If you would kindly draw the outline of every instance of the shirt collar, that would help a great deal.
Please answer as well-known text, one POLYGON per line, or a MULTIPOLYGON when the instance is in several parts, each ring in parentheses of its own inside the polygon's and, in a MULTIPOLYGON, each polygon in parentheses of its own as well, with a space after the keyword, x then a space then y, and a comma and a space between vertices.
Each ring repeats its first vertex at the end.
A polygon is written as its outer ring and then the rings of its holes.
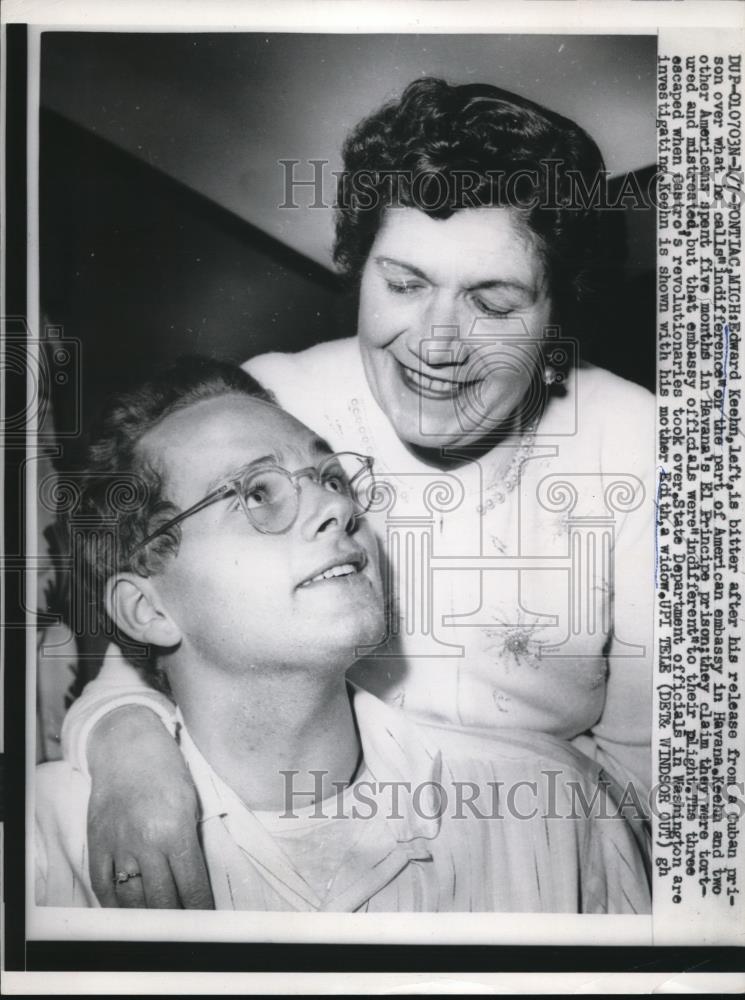
MULTIPOLYGON (((398 843, 406 844, 418 838, 433 839, 439 834, 440 823, 437 787, 441 784, 442 768, 441 754, 422 740, 414 723, 400 710, 390 707, 373 695, 349 682, 353 708, 358 728, 365 765, 379 788, 382 782, 400 782, 397 798, 398 808, 385 816, 398 843)), ((246 805, 216 773, 192 741, 178 707, 176 717, 179 744, 197 789, 200 802, 200 822, 247 809, 246 805)), ((392 792, 386 792, 385 801, 392 802, 392 792)))
POLYGON ((412 861, 432 861, 427 841, 434 839, 439 831, 439 816, 428 795, 441 773, 440 754, 432 752, 417 738, 415 728, 402 713, 389 708, 372 695, 352 686, 353 705, 367 769, 375 782, 401 782, 397 813, 379 808, 374 819, 365 825, 354 856, 340 866, 329 897, 323 902, 255 815, 214 771, 190 738, 179 711, 177 717, 179 743, 197 788, 200 804, 200 823, 216 820, 226 828, 234 842, 248 856, 277 894, 294 909, 356 910, 377 893, 412 861))
POLYGON ((392 708, 370 693, 350 683, 353 696, 353 705, 361 741, 365 763, 375 782, 401 782, 398 800, 400 820, 395 815, 388 818, 399 842, 408 842, 417 838, 434 839, 439 831, 441 818, 437 814, 438 797, 436 789, 441 783, 442 763, 440 752, 428 746, 421 738, 414 723, 399 709, 392 708))

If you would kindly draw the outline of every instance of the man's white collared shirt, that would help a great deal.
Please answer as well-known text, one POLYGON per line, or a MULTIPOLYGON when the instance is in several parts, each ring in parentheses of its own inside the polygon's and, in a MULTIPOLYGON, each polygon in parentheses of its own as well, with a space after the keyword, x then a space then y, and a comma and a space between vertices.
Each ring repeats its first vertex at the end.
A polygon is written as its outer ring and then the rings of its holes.
MULTIPOLYGON (((270 816, 250 810, 215 772, 181 726, 180 745, 197 788, 201 809, 199 829, 217 909, 274 911, 399 912, 548 912, 647 913, 650 905, 644 836, 616 813, 618 794, 607 789, 601 769, 568 745, 542 734, 513 731, 498 734, 420 723, 362 690, 355 690, 353 703, 365 761, 359 775, 344 791, 309 808, 307 797, 289 797, 286 812, 270 816), (582 802, 593 804, 589 819, 582 802)), ((86 778, 62 761, 37 770, 37 902, 42 905, 97 905, 88 880, 85 823, 89 785, 86 778)), ((277 775, 289 788, 290 777, 277 775)))

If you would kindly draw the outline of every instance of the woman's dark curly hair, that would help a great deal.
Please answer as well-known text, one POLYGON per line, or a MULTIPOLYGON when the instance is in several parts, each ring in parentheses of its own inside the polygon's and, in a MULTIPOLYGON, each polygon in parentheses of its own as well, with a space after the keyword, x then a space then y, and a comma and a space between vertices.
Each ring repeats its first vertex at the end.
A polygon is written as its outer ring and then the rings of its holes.
POLYGON ((387 207, 414 207, 434 218, 446 219, 456 211, 471 207, 515 207, 535 239, 547 268, 555 311, 561 320, 576 319, 576 308, 594 285, 593 277, 600 264, 599 213, 580 194, 594 192, 607 179, 602 156, 595 142, 575 123, 523 98, 488 84, 451 86, 441 79, 425 78, 410 83, 399 100, 386 105, 358 124, 343 146, 344 169, 339 179, 334 258, 346 277, 357 284, 387 207))
POLYGON ((235 393, 274 403, 274 397, 242 369, 230 363, 197 356, 184 356, 133 388, 110 398, 89 437, 80 482, 80 501, 67 519, 78 543, 76 572, 78 595, 100 618, 107 621, 104 603, 105 584, 117 572, 132 571, 146 577, 157 570, 164 558, 177 552, 180 542, 180 526, 175 526, 138 551, 137 546, 162 523, 179 513, 179 509, 169 501, 162 471, 155 462, 146 458, 140 447, 143 436, 167 416, 196 402, 235 393))

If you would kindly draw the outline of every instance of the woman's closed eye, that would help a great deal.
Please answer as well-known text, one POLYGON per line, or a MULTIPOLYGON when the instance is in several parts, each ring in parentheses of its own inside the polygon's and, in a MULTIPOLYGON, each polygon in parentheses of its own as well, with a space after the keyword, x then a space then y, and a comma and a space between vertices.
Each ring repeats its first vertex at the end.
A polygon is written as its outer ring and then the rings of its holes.
POLYGON ((386 279, 386 285, 389 291, 398 295, 411 295, 425 287, 423 283, 414 281, 404 280, 400 280, 394 281, 390 279, 386 279))
POLYGON ((486 315, 496 317, 506 317, 510 315, 514 312, 514 306, 489 301, 481 295, 474 295, 472 300, 477 309, 486 315))
MULTIPOLYGON (((478 311, 485 315, 498 318, 510 316, 516 308, 513 304, 494 302, 482 295, 473 295, 471 301, 478 311)), ((387 289, 393 294, 398 296, 411 297, 425 290, 428 286, 423 281, 404 279, 393 280, 388 277, 385 281, 387 289)))

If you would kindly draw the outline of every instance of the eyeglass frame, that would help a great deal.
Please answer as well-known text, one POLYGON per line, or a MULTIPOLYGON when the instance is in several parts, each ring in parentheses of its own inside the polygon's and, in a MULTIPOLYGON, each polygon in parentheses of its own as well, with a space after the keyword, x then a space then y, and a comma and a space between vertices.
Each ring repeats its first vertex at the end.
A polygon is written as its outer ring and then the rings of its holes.
MULTIPOLYGON (((373 470, 374 457, 350 451, 329 453, 317 466, 309 466, 292 473, 276 463, 266 463, 251 469, 251 476, 269 472, 279 472, 289 480, 295 491, 297 500, 295 514, 289 525, 279 531, 272 531, 255 524, 244 501, 236 487, 242 482, 242 476, 233 475, 193 505, 167 521, 135 546, 129 555, 134 555, 163 534, 193 515, 235 492, 247 519, 253 528, 263 534, 282 534, 289 530, 296 521, 299 511, 300 488, 299 479, 309 478, 316 483, 320 483, 320 469, 333 459, 346 454, 362 460, 361 468, 349 481, 350 485, 361 473, 366 472, 374 477, 373 470)), ((372 499, 369 507, 355 513, 355 517, 361 516, 369 510, 372 505, 372 499)))

